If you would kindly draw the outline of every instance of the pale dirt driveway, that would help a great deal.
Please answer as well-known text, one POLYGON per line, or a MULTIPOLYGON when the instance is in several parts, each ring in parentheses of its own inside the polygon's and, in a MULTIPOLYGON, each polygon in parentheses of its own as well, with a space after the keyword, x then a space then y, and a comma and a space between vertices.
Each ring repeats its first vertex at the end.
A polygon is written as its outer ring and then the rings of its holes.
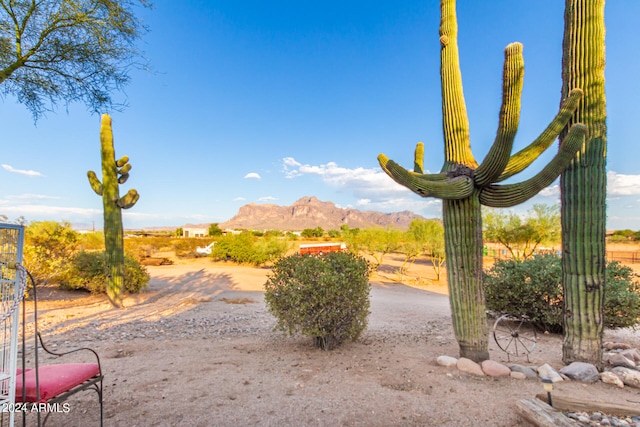
MULTIPOLYGON (((368 329, 357 342, 348 343, 329 353, 313 348, 310 338, 285 336, 272 330, 276 320, 265 309, 262 287, 270 270, 198 261, 148 268, 152 276, 149 291, 126 300, 127 309, 111 309, 104 296, 83 296, 59 291, 42 293, 41 326, 47 340, 60 349, 73 345, 91 346, 101 354, 105 376, 105 426, 510 426, 527 425, 516 416, 515 403, 520 399, 533 397, 543 389, 538 381, 469 376, 435 364, 438 355, 459 356, 453 333, 448 299, 444 285, 415 277, 432 277, 430 269, 418 263, 404 282, 423 285, 419 288, 397 283, 393 266, 384 266, 373 282, 368 329)), ((567 383, 556 385, 557 394, 614 402, 640 402, 640 390, 620 389, 604 384, 587 385, 567 383)), ((72 397, 70 414, 52 414, 48 426, 97 426, 95 392, 72 397)), ((532 357, 531 366, 546 363, 561 368, 561 336, 542 335, 532 357)), ((640 347, 639 333, 608 332, 608 339, 625 339, 640 347)), ((490 340, 490 358, 507 363, 506 355, 490 340)), ((514 362, 527 364, 523 358, 514 362)))

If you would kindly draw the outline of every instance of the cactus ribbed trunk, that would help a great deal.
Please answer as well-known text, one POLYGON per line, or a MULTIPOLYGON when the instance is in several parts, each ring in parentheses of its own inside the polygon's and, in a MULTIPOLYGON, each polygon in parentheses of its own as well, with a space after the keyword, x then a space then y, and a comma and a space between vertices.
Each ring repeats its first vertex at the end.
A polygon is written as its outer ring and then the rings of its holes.
POLYGON ((574 160, 561 176, 562 217, 563 274, 562 278, 565 305, 564 322, 563 362, 570 363, 575 361, 588 362, 602 368, 602 342, 604 319, 605 270, 606 192, 606 102, 604 85, 605 47, 604 0, 565 0, 565 29, 563 47, 563 96, 574 87, 584 88, 584 96, 570 123, 580 122, 587 125, 588 131, 585 143, 574 160))
POLYGON ((92 170, 87 173, 90 184, 93 190, 102 197, 103 205, 104 229, 107 270, 107 295, 113 306, 123 308, 122 293, 124 286, 125 264, 122 215, 121 210, 131 208, 140 197, 135 189, 130 189, 124 197, 119 196, 119 184, 125 183, 128 178, 131 167, 127 155, 116 161, 111 122, 110 116, 105 114, 101 119, 101 129, 100 133, 102 170, 102 183, 92 170))
POLYGON ((108 273, 107 282, 107 295, 112 304, 117 307, 122 307, 122 291, 124 284, 124 259, 123 230, 121 209, 117 206, 116 201, 120 198, 114 145, 110 118, 103 116, 100 135, 101 143, 101 150, 103 186, 103 210, 105 243, 108 273))
POLYGON ((443 219, 445 230, 445 243, 449 292, 454 332, 458 342, 461 356, 473 360, 480 361, 489 359, 488 346, 488 329, 482 280, 482 237, 481 206, 476 192, 473 196, 460 200, 443 200, 443 219))

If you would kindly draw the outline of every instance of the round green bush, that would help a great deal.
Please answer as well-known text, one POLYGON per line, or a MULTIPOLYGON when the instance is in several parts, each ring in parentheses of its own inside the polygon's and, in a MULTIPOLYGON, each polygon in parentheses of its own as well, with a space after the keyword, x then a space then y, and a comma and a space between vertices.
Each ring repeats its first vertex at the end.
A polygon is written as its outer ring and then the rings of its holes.
POLYGON ((298 254, 282 258, 276 261, 265 285, 265 299, 269 312, 277 318, 277 328, 292 335, 298 332, 307 336, 312 337, 316 346, 325 350, 331 350, 346 340, 356 340, 366 327, 370 304, 369 299, 370 286, 369 281, 370 266, 365 259, 347 252, 333 252, 323 256, 303 255, 298 254))
MULTIPOLYGON (((561 257, 551 254, 537 255, 524 261, 508 260, 497 260, 493 266, 485 271, 484 282, 487 309, 497 314, 508 314, 527 317, 536 325, 542 329, 558 333, 563 331, 563 315, 564 305, 563 298, 561 257)), ((615 262, 607 262, 604 308, 604 323, 606 327, 613 328, 632 327, 637 325, 640 318, 640 285, 634 281, 632 269, 615 262)))
MULTIPOLYGON (((69 289, 84 289, 94 293, 106 293, 107 277, 106 252, 86 252, 82 251, 74 256, 71 263, 71 267, 66 276, 65 280, 61 281, 62 286, 69 289)), ((150 277, 145 267, 141 265, 137 259, 125 254, 124 293, 139 293, 147 287, 150 277)))

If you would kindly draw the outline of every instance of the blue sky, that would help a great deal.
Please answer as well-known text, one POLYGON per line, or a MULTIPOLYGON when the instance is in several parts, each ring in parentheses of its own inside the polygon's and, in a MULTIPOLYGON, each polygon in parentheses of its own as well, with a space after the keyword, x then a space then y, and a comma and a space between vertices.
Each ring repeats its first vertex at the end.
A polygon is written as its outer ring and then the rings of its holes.
MULTIPOLYGON (((215 0, 155 1, 156 9, 139 11, 150 31, 139 44, 154 71, 135 71, 125 94, 114 96, 130 105, 122 112, 112 112, 116 156, 128 155, 133 168, 121 194, 135 187, 142 197, 134 207, 124 212, 125 229, 227 221, 246 203, 289 205, 303 196, 315 196, 343 207, 389 212, 410 210, 426 217, 440 217, 440 201, 421 198, 396 184, 382 172, 375 158, 380 152, 410 168, 416 142, 426 143, 425 169, 438 172, 443 163, 439 67, 439 2, 434 0, 371 1, 215 0)), ((458 0, 460 58, 474 154, 481 161, 494 138, 500 104, 503 48, 513 40, 524 43, 525 77, 520 126, 514 150, 518 150, 533 140, 555 114, 559 103, 564 1, 495 0, 491 1, 458 0)), ((63 107, 34 123, 29 111, 10 97, 0 101, 3 136, 0 164, 0 213, 13 219, 23 215, 28 221, 67 220, 79 227, 102 227, 102 202, 87 183, 86 170, 100 171, 99 136, 100 116, 89 114, 81 104, 63 107)), ((640 229, 640 146, 637 142, 640 92, 637 76, 640 69, 640 1, 611 0, 606 4, 607 44, 606 88, 608 117, 608 229, 640 229)), ((557 183, 515 210, 525 212, 534 203, 558 204, 557 183)), ((513 182, 531 177, 553 155, 549 152, 513 182)))

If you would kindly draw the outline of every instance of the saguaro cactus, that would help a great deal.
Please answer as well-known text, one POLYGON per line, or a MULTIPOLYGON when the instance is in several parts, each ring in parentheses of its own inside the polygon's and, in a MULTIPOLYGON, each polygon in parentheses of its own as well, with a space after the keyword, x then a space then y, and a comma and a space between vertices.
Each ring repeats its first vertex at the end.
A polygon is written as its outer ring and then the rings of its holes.
POLYGON ((558 113, 541 135, 528 146, 515 154, 511 154, 519 120, 524 68, 521 43, 512 43, 506 47, 503 74, 502 101, 496 138, 485 159, 478 165, 471 151, 468 120, 464 98, 458 56, 455 0, 441 0, 441 19, 440 30, 442 103, 445 152, 445 162, 440 173, 423 174, 424 145, 418 142, 415 152, 414 172, 410 172, 381 154, 377 157, 384 171, 397 182, 424 197, 435 197, 443 199, 443 214, 449 291, 454 330, 460 349, 460 355, 476 361, 488 359, 488 330, 482 281, 482 238, 481 205, 493 207, 510 207, 522 203, 553 182, 569 163, 584 141, 585 127, 580 124, 573 124, 555 157, 535 176, 520 183, 502 185, 496 184, 524 170, 545 150, 550 146, 568 122, 582 95, 580 88, 572 90, 563 102, 558 113))
POLYGON ((587 362, 602 367, 602 342, 604 319, 605 270, 606 198, 606 103, 604 82, 605 60, 605 27, 604 16, 605 0, 566 0, 563 51, 563 94, 567 93, 574 87, 584 87, 584 96, 569 123, 580 121, 587 125, 589 130, 586 140, 579 153, 562 175, 560 180, 562 204, 561 212, 563 257, 562 261, 564 300, 564 323, 563 362, 568 363, 576 361, 587 362))
POLYGON ((139 195, 135 189, 130 189, 125 196, 119 197, 119 184, 125 183, 128 178, 131 166, 128 162, 129 158, 125 156, 116 161, 110 115, 104 114, 101 119, 101 130, 100 134, 102 167, 102 183, 97 177, 95 172, 89 170, 87 174, 92 189, 103 199, 105 245, 106 251, 108 270, 107 294, 110 301, 115 307, 122 307, 122 292, 124 281, 124 254, 122 217, 121 210, 130 208, 139 200, 139 195))

